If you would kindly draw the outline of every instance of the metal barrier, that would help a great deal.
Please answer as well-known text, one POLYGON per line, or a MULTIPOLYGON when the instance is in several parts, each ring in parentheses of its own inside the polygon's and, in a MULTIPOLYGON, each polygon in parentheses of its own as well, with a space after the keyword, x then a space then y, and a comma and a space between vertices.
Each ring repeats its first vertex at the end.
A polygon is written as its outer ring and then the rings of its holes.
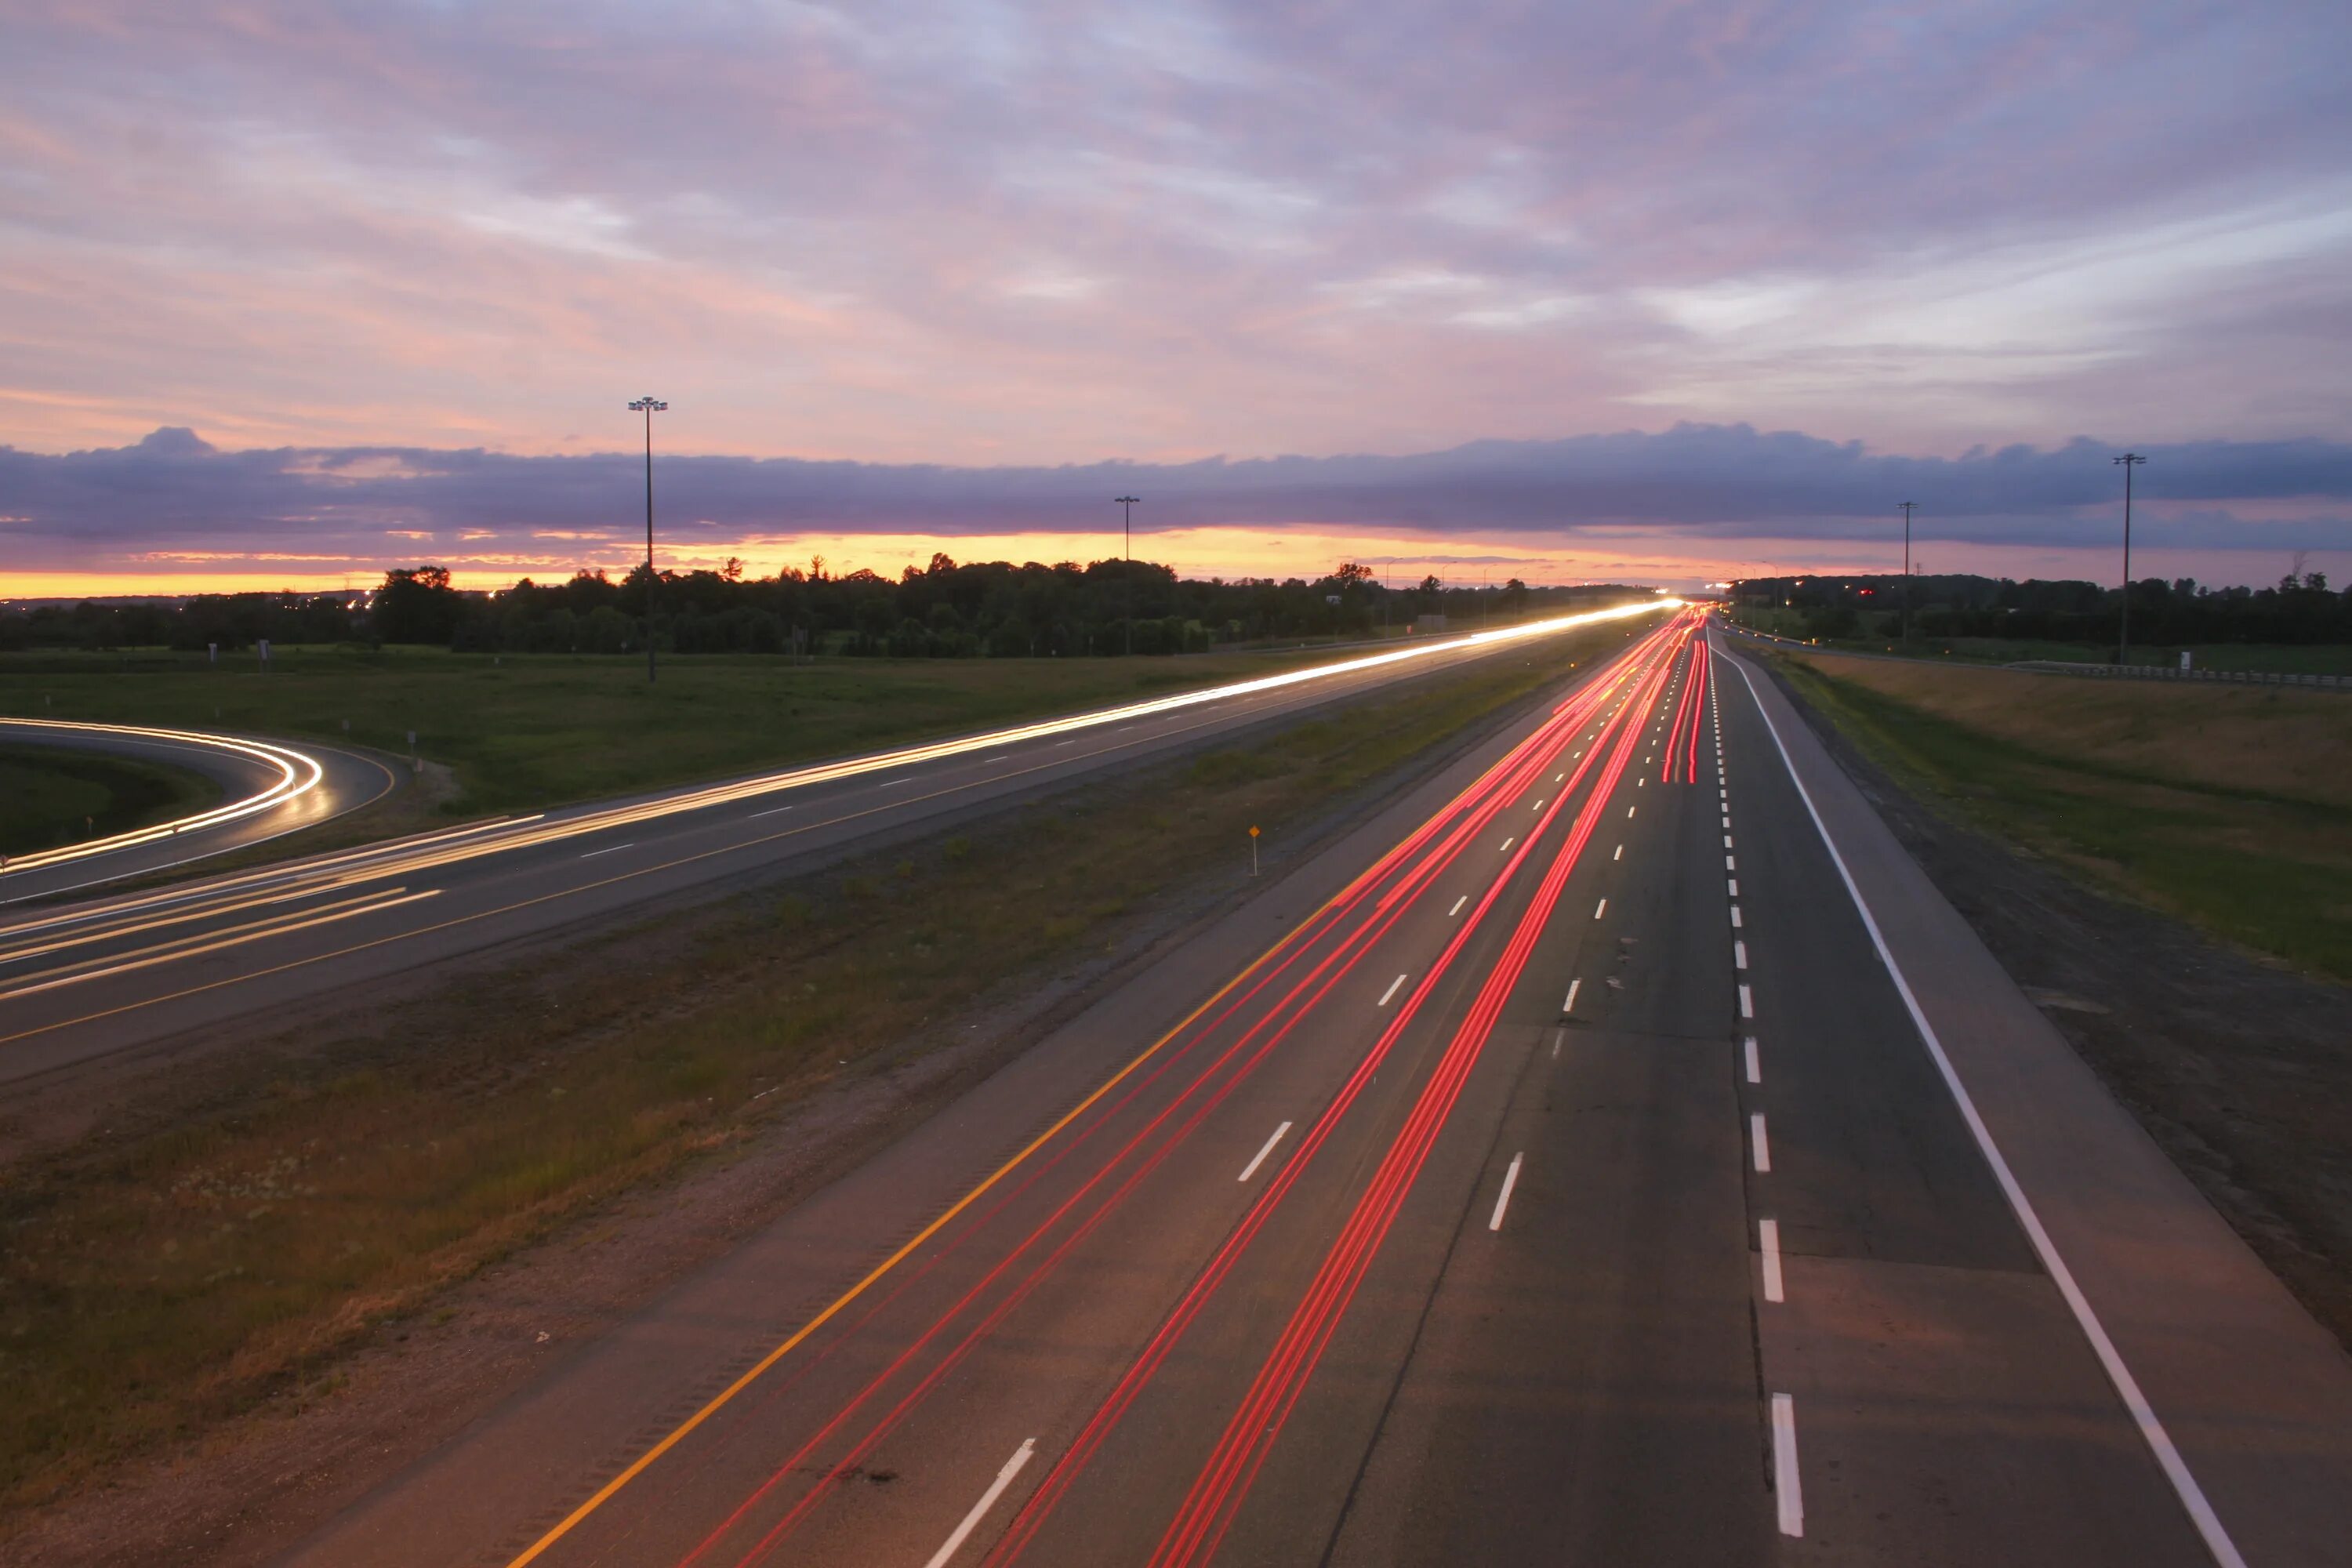
POLYGON ((2301 689, 2352 690, 2352 677, 2307 673, 2188 669, 2149 665, 2104 665, 2052 660, 2031 660, 2011 662, 2007 668, 2037 672, 2102 678, 2286 686, 2301 689))

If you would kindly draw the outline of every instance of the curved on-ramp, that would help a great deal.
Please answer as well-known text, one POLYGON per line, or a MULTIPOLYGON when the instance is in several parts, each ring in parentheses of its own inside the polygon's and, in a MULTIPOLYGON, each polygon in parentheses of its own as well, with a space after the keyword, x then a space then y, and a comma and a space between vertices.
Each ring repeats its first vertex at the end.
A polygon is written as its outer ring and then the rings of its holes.
POLYGON ((344 813, 379 798, 398 784, 397 773, 381 763, 345 752, 245 737, 155 726, 9 717, 0 719, 0 739, 160 763, 200 773, 223 788, 224 802, 200 811, 100 837, 1 859, 0 906, 160 870, 259 843, 344 813))

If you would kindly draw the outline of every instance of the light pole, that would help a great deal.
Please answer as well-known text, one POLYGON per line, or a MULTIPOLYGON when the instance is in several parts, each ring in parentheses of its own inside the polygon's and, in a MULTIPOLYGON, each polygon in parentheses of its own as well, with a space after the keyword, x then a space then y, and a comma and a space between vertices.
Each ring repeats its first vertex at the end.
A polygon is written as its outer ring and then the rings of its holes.
POLYGON ((2111 460, 2126 468, 2126 502, 2124 517, 2123 592, 2119 644, 2118 665, 2126 664, 2128 660, 2128 616, 2131 584, 2129 563, 2133 468, 2147 462, 2146 457, 2128 452, 2111 460))
POLYGON ((1132 652, 1132 582, 1131 508, 1141 499, 1129 495, 1115 498, 1115 503, 1122 505, 1124 534, 1123 609, 1124 651, 1129 657, 1132 652))
POLYGON ((650 431, 651 413, 668 409, 668 404, 649 395, 629 403, 629 410, 643 412, 645 418, 646 540, 647 673, 649 684, 656 679, 653 626, 654 596, 656 581, 654 566, 654 521, 650 431))
POLYGON ((1911 609, 1911 533, 1912 515, 1917 503, 1907 501, 1899 504, 1905 519, 1904 593, 1902 614, 1902 639, 1906 654, 1910 645, 1909 623, 1911 609))

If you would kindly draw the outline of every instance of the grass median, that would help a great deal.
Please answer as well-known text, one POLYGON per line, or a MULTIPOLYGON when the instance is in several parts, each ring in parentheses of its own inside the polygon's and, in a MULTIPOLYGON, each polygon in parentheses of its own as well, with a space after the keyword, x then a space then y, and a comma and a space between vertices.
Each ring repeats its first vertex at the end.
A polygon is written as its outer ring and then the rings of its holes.
POLYGON ((0 1214, 0 1505, 19 1510, 87 1484, 125 1457, 196 1437, 274 1393, 332 1387, 335 1360, 391 1321, 430 1309, 435 1293, 637 1186, 759 1140, 788 1108, 864 1061, 972 1008, 1026 994, 1058 966, 1118 947, 1163 895, 1244 873, 1251 825, 1274 842, 1377 789, 1401 768, 1588 661, 1625 646, 1622 626, 1559 637, 1197 759, 1096 784, 965 830, 448 984, 393 1005, 364 1034, 256 1044, 222 1070, 202 1098, 110 1112, 111 1132, 12 1171, 0 1214))
POLYGON ((2099 885, 2176 915, 2229 941, 2338 982, 2352 978, 2352 699, 2254 689, 2145 687, 1822 656, 1771 655, 1797 689, 1903 784, 1942 809, 2065 866, 2099 885))
POLYGON ((199 773, 163 764, 44 745, 0 746, 0 856, 30 853, 127 830, 207 808, 221 799, 219 788, 199 773))

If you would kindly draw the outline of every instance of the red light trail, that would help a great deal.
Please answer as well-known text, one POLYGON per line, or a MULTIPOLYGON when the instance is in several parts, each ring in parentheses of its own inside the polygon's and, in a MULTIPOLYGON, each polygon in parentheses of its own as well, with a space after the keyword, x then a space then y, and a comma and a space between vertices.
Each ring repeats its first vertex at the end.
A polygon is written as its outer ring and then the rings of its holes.
MULTIPOLYGON (((1511 858, 1336 1100, 1255 1205, 1241 1241, 1262 1226, 1343 1114, 1602 753, 1612 730, 1620 737, 1596 801, 1614 784, 1639 720, 1662 683, 1676 638, 1671 624, 1629 648, 1618 673, 1560 703, 1539 727, 1261 959, 1261 972, 1164 1061, 1096 1115, 1018 1187, 958 1233, 911 1278, 859 1321, 859 1328, 996 1219, 1226 1026, 1255 1008, 1256 1016, 1230 1045, 1199 1066, 1171 1100, 1108 1154, 1075 1192, 1057 1205, 729 1512, 679 1563, 690 1568, 746 1526, 792 1475, 818 1478, 733 1561, 745 1567, 772 1553, 852 1469, 1111 1215, 1295 1030, 1513 801, 1539 781, 1602 705, 1631 682, 1633 688, 1526 845, 1511 858), (820 1464, 815 1457, 845 1436, 864 1412, 880 1407, 845 1453, 820 1464), (999 1296, 950 1343, 951 1330, 1009 1281, 999 1296), (1329 950, 1298 973, 1300 964, 1336 934, 1329 950)), ((1106 1409, 1039 1490, 1056 1495, 1131 1397, 1106 1409)), ((1542 920, 1530 916, 1511 942, 1520 965, 1542 920)), ((1589 803, 1570 842, 1580 851, 1597 808, 1589 803)), ((1553 899, 1567 870, 1558 862, 1544 882, 1553 899)), ((1239 1254, 1231 1245, 1212 1273, 1219 1280, 1239 1254)), ((1141 1380, 1159 1360, 1147 1346, 1141 1380)), ((1006 1544, 1024 1537, 1024 1510, 1006 1544)))

